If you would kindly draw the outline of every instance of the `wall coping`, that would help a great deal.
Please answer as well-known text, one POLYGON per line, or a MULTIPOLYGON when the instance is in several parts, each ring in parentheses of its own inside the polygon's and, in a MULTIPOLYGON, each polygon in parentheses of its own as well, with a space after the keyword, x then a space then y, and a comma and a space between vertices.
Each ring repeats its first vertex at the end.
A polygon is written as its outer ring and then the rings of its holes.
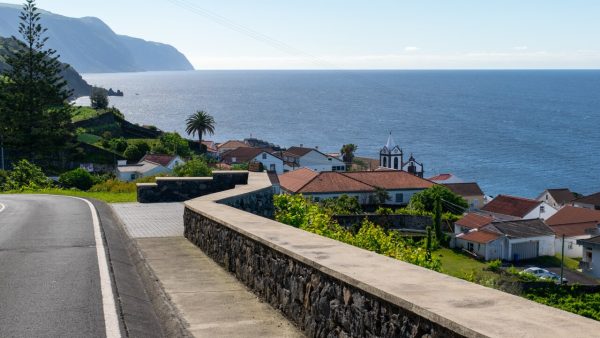
POLYGON ((136 183, 136 186, 139 187, 153 187, 157 186, 157 183, 136 183))
POLYGON ((185 202, 187 208, 228 228, 343 282, 397 305, 464 336, 473 337, 511 337, 588 336, 592 332, 600 332, 600 322, 547 306, 516 296, 469 282, 384 256, 311 233, 222 204, 218 202, 272 187, 266 173, 249 173, 248 185, 239 185, 234 189, 204 196, 185 202))
POLYGON ((212 181, 214 177, 156 177, 156 181, 205 181, 212 181))

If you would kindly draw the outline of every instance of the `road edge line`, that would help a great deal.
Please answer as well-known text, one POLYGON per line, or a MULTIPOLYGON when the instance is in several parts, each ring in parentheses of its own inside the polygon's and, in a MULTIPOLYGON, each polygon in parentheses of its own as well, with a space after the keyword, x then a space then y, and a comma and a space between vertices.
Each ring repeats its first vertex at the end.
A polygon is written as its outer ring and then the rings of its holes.
POLYGON ((6 209, 6 205, 5 205, 2 203, 0 203, 0 213, 4 211, 6 209))
POLYGON ((75 199, 83 201, 87 204, 91 212, 94 231, 94 235, 96 246, 96 251, 98 262, 100 279, 100 283, 102 298, 106 338, 120 338, 121 334, 114 295, 109 271, 107 257, 104 243, 100 228, 100 223, 97 210, 91 202, 83 198, 68 196, 75 199))

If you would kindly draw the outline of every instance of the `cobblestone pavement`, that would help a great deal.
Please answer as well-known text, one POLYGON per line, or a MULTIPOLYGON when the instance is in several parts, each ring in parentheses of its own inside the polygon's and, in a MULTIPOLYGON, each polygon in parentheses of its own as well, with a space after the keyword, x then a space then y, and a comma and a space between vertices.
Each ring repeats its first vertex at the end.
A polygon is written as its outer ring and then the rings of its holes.
POLYGON ((114 211, 123 222, 130 237, 135 238, 166 237, 183 236, 184 229, 183 222, 184 203, 151 203, 147 204, 135 203, 120 203, 111 205, 114 211))

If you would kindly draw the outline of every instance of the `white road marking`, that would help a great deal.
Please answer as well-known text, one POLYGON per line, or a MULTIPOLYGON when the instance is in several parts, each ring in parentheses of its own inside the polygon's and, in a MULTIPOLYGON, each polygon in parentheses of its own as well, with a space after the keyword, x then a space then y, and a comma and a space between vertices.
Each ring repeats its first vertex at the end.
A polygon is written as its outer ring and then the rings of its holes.
POLYGON ((86 202, 90 209, 92 217, 98 262, 99 267, 100 283, 102 297, 104 318, 106 335, 107 338, 120 338, 121 334, 119 326, 119 322, 112 288, 107 259, 104 247, 104 243, 101 234, 98 214, 92 203, 84 199, 76 197, 71 197, 86 202))
POLYGON ((4 204, 0 203, 0 212, 4 211, 6 207, 4 204))

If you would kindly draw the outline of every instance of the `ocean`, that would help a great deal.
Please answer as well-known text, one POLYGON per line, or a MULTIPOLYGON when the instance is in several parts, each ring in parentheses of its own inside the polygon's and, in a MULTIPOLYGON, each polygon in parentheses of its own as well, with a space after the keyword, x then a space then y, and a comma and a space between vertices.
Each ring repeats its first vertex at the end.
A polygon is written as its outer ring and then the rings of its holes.
POLYGON ((508 194, 534 198, 546 188, 567 187, 576 192, 587 194, 600 190, 600 70, 404 71, 233 71, 161 72, 100 74, 84 74, 84 78, 91 84, 124 91, 125 97, 110 97, 110 103, 125 113, 127 119, 135 123, 155 125, 164 131, 176 131, 184 135, 185 118, 197 110, 206 110, 216 118, 216 134, 207 138, 217 141, 255 137, 286 147, 300 145, 319 148, 322 152, 338 152, 344 143, 358 144, 357 155, 376 159, 390 132, 408 157, 412 153, 418 161, 423 161, 427 177, 442 173, 452 173, 466 181, 477 181, 487 195, 508 194))

